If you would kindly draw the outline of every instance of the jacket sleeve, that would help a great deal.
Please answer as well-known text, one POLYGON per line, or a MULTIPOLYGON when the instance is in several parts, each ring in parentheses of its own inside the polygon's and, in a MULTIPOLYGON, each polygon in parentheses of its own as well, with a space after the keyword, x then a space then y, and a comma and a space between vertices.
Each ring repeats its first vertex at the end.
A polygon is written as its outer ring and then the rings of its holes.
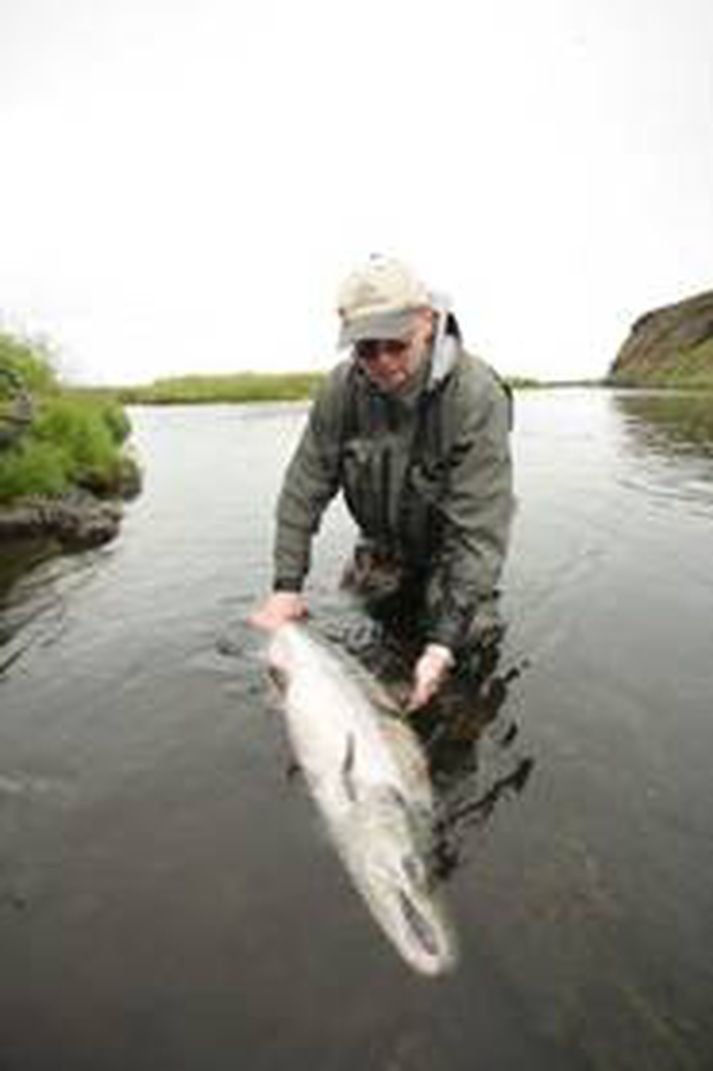
POLYGON ((450 453, 445 491, 438 506, 442 531, 441 551, 428 586, 429 639, 456 650, 463 645, 471 622, 482 599, 493 597, 506 556, 513 510, 512 469, 509 440, 510 420, 510 399, 499 382, 488 375, 475 390, 469 389, 461 393, 454 415, 457 429, 450 453))
POLYGON ((311 408, 306 426, 285 474, 277 505, 274 551, 274 590, 300 591, 310 568, 312 538, 317 533, 323 513, 339 486, 342 396, 344 376, 342 367, 338 366, 323 386, 311 408))

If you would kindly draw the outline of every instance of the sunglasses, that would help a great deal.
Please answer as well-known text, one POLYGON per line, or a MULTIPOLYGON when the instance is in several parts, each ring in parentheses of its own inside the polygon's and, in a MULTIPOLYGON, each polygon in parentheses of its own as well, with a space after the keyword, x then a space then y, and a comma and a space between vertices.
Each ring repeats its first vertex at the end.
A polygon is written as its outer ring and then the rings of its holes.
POLYGON ((355 352, 358 359, 363 362, 368 363, 377 359, 382 353, 388 356, 401 356, 409 347, 409 343, 401 340, 391 339, 383 340, 379 339, 359 341, 355 345, 355 352))

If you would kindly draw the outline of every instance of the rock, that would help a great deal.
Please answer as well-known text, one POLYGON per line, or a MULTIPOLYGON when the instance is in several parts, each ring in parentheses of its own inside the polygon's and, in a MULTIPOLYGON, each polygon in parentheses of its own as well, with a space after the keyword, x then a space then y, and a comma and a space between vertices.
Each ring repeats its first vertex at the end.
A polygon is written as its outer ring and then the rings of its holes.
POLYGON ((610 370, 608 378, 610 382, 628 385, 703 385, 713 387, 713 290, 647 313, 634 323, 610 370))
POLYGON ((102 502, 87 492, 76 491, 56 499, 39 497, 26 499, 0 510, 0 542, 29 538, 47 537, 56 539, 64 549, 79 549, 97 546, 112 540, 118 533, 123 512, 121 504, 114 500, 102 502))

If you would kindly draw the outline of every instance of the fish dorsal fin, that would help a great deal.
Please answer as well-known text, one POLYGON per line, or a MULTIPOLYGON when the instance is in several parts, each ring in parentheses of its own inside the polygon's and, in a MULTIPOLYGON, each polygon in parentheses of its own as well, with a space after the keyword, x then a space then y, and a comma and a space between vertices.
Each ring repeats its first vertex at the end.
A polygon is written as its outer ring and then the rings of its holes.
POLYGON ((360 662, 353 656, 349 656, 350 672, 356 682, 379 712, 387 716, 396 717, 403 716, 403 709, 397 700, 381 682, 360 662))
POLYGON ((312 640, 337 657, 346 669, 359 688, 364 692, 369 700, 379 711, 392 716, 403 716, 403 706, 388 689, 364 664, 353 652, 346 648, 344 644, 331 639, 311 626, 299 625, 300 628, 308 633, 312 640))
POLYGON ((403 709, 395 697, 378 681, 375 678, 371 677, 365 686, 371 700, 381 713, 394 718, 403 717, 403 709))

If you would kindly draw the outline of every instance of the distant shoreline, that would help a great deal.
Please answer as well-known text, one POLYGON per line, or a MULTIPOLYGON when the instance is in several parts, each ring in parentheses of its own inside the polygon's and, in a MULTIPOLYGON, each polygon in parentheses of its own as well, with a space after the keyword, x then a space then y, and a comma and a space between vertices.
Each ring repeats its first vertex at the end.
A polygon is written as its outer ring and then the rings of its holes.
MULTIPOLYGON (((161 379, 149 384, 96 387, 89 386, 74 388, 82 393, 113 399, 124 405, 165 405, 245 404, 250 403, 310 400, 326 377, 326 373, 297 373, 269 374, 247 372, 228 375, 191 375, 161 379)), ((505 382, 514 390, 532 390, 565 387, 600 387, 606 385, 604 380, 540 381, 523 377, 504 377, 505 382)))

